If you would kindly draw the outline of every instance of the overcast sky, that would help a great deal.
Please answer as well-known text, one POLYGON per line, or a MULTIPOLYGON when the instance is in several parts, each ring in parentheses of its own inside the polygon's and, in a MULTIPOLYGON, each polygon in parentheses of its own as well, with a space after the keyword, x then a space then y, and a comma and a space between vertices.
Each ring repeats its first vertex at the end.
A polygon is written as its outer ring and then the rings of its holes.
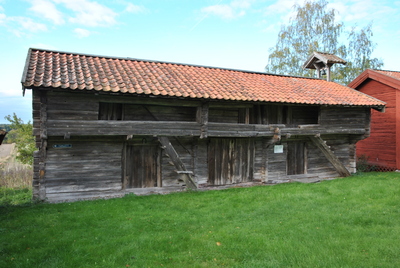
MULTIPOLYGON (((14 112, 26 122, 32 118, 31 95, 30 89, 22 98, 21 78, 28 50, 31 47, 108 56, 127 57, 211 66, 263 72, 268 60, 268 49, 275 45, 281 25, 287 23, 293 11, 292 6, 303 1, 287 0, 136 0, 0 0, 0 123, 8 123, 3 117, 14 112)), ((338 20, 344 21, 346 26, 362 27, 373 21, 373 41, 378 44, 373 56, 382 59, 385 64, 383 69, 400 71, 400 0, 331 0, 329 6, 339 11, 338 20)))

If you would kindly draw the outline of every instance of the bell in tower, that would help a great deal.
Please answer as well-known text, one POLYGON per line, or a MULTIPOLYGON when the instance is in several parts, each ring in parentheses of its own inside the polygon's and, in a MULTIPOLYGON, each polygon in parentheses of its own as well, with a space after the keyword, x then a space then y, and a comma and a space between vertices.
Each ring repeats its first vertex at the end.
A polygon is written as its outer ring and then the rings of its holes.
POLYGON ((322 74, 327 76, 327 81, 330 81, 331 67, 334 63, 344 64, 348 63, 344 60, 332 54, 319 52, 313 52, 313 53, 303 65, 303 69, 315 69, 317 73, 318 78, 321 78, 322 74))

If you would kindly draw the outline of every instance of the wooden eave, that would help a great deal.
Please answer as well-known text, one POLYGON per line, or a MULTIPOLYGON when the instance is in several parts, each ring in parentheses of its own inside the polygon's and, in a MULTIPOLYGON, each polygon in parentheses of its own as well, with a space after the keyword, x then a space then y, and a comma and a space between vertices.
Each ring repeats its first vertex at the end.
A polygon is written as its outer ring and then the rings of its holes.
MULTIPOLYGON (((243 100, 231 100, 204 98, 197 98, 197 99, 180 96, 166 96, 160 95, 142 94, 132 93, 124 92, 126 93, 119 92, 91 90, 82 90, 78 89, 46 87, 24 87, 24 89, 35 90, 51 91, 72 92, 100 95, 121 96, 133 96, 142 99, 142 100, 154 102, 154 104, 163 105, 156 100, 161 99, 174 101, 185 102, 185 106, 189 106, 196 107, 201 105, 201 103, 208 102, 210 105, 210 107, 219 107, 218 103, 223 104, 234 104, 236 108, 249 108, 253 104, 264 104, 296 106, 308 106, 331 107, 338 107, 357 108, 361 107, 370 108, 380 111, 384 109, 386 104, 378 106, 364 105, 352 105, 336 104, 316 103, 310 104, 306 103, 288 102, 271 102, 265 101, 243 100)), ((127 103, 132 103, 132 100, 128 99, 124 101, 119 100, 116 102, 127 103)), ((374 97, 369 96, 370 98, 374 97)), ((383 102, 377 99, 378 101, 383 102)), ((359 93, 363 94, 362 92, 359 93)))
POLYGON ((399 80, 395 78, 375 71, 371 69, 367 69, 351 82, 347 86, 355 89, 358 90, 357 88, 368 79, 371 79, 391 87, 400 90, 400 80, 399 80))

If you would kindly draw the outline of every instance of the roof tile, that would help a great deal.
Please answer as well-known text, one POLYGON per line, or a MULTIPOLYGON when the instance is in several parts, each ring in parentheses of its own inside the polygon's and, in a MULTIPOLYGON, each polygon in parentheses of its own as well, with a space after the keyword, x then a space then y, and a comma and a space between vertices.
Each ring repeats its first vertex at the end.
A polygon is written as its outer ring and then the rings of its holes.
POLYGON ((387 75, 400 80, 400 72, 398 71, 392 71, 378 70, 374 70, 376 71, 383 74, 387 75))
POLYGON ((126 58, 102 57, 90 55, 35 49, 30 49, 26 70, 22 83, 25 88, 40 87, 51 87, 69 89, 107 91, 136 94, 159 95, 200 99, 214 99, 244 101, 251 101, 327 105, 341 105, 379 107, 383 107, 385 103, 345 86, 318 79, 286 76, 209 67, 132 59, 126 58))

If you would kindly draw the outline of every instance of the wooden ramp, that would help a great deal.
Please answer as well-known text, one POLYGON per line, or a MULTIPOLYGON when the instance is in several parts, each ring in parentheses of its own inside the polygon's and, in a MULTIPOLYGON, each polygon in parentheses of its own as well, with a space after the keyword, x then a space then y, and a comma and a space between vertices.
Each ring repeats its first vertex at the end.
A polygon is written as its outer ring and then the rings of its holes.
POLYGON ((177 170, 177 173, 181 175, 182 178, 185 182, 187 187, 191 189, 197 189, 197 186, 193 179, 192 174, 192 172, 187 170, 184 164, 177 153, 175 149, 167 137, 159 137, 158 139, 166 153, 169 157, 177 170))
POLYGON ((326 144, 321 138, 320 136, 311 136, 310 138, 313 143, 319 148, 334 167, 341 177, 347 177, 351 175, 350 173, 343 164, 330 149, 326 144))

